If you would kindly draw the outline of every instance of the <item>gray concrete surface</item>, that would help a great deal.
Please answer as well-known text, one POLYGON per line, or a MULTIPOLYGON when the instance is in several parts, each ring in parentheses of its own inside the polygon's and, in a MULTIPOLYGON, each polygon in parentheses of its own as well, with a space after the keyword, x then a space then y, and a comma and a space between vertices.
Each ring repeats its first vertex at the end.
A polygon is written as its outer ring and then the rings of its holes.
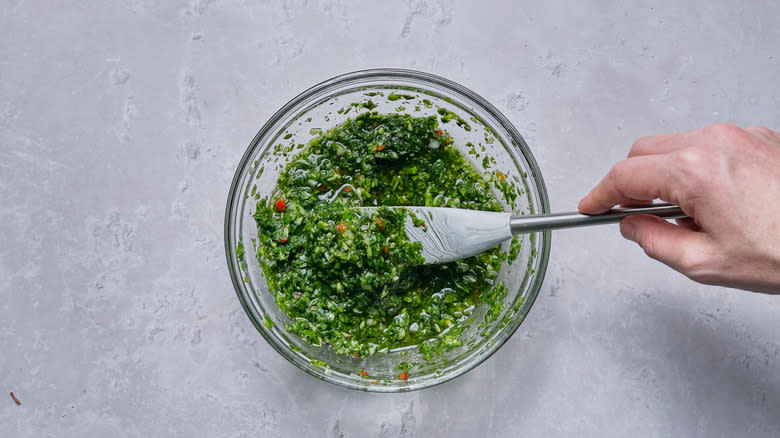
POLYGON ((283 360, 256 332, 238 304, 224 262, 222 224, 226 195, 236 163, 261 124, 288 99, 318 81, 350 70, 388 66, 426 70, 463 83, 496 104, 529 140, 547 180, 553 209, 568 210, 641 135, 695 128, 721 121, 780 128, 780 4, 771 1, 597 2, 481 2, 420 0, 401 2, 195 0, 190 2, 141 0, 85 1, 4 0, 0 5, 0 393, 0 435, 11 437, 202 436, 251 437, 698 436, 780 436, 780 301, 772 297, 698 285, 646 257, 636 246, 619 238, 616 226, 555 232, 550 269, 542 293, 525 324, 499 352, 473 372, 440 387, 409 394, 379 395, 352 392, 315 380, 283 360))

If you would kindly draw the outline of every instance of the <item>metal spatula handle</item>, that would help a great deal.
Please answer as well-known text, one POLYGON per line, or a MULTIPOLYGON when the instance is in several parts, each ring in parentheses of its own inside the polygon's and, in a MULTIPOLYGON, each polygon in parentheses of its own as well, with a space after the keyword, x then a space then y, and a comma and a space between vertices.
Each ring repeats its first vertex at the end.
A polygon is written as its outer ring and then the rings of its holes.
POLYGON ((510 229, 513 234, 533 232, 564 228, 570 228, 618 222, 625 217, 636 214, 648 214, 664 218, 683 218, 688 216, 677 206, 659 203, 651 206, 635 207, 624 207, 614 208, 604 214, 596 215, 585 215, 578 212, 558 213, 544 215, 522 216, 511 216, 510 221, 510 229))

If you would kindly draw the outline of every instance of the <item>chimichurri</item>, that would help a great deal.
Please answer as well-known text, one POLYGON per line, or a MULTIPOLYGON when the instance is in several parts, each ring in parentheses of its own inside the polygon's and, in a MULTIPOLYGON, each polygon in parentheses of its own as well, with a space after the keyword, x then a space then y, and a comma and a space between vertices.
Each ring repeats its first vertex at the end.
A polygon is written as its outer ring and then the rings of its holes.
POLYGON ((363 357, 415 344, 426 357, 461 344, 459 335, 468 325, 475 307, 485 302, 489 307, 486 320, 494 320, 500 312, 506 289, 495 277, 506 256, 498 247, 477 256, 448 264, 421 266, 420 245, 409 241, 404 232, 405 211, 385 209, 381 206, 440 206, 499 211, 502 206, 490 190, 490 182, 476 171, 452 144, 452 137, 439 126, 436 116, 425 117, 366 112, 316 137, 281 173, 274 196, 258 202, 255 217, 259 232, 257 255, 277 304, 291 318, 286 328, 314 346, 329 345, 336 353, 363 357), (356 209, 362 206, 381 207, 369 212, 356 209))

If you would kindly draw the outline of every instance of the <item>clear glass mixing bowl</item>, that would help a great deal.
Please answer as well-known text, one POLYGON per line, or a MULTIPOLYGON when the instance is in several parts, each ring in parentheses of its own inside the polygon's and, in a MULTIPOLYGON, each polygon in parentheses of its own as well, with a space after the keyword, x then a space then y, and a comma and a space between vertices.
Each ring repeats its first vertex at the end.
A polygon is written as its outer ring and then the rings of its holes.
MULTIPOLYGON (((408 70, 380 69, 349 73, 327 80, 298 95, 274 114, 253 139, 238 166, 230 189, 225 220, 225 246, 229 270, 240 302, 256 328, 277 351, 295 365, 315 377, 344 387, 368 391, 385 392, 409 391, 429 387, 452 379, 474 368, 497 350, 514 333, 530 310, 541 286, 548 262, 551 238, 549 232, 520 236, 521 250, 518 258, 511 264, 505 262, 497 277, 508 289, 501 315, 491 323, 485 324, 486 306, 474 310, 470 327, 461 334, 462 345, 430 360, 424 360, 414 346, 362 358, 335 354, 328 346, 312 347, 284 328, 290 319, 277 305, 257 261, 255 242, 257 231, 253 214, 258 199, 266 198, 274 191, 278 175, 287 163, 302 150, 289 145, 307 144, 312 138, 361 112, 405 113, 417 116, 439 115, 439 107, 457 114, 466 124, 450 121, 441 125, 451 134, 456 146, 478 171, 484 171, 482 163, 486 155, 492 162, 491 170, 499 169, 520 191, 513 209, 506 201, 504 209, 518 214, 549 213, 549 204, 542 176, 528 146, 514 127, 495 107, 473 92, 453 82, 434 75, 408 70), (406 380, 400 379, 397 366, 402 362, 417 364, 409 372, 406 380), (481 158, 468 153, 468 141, 477 146, 481 158), (243 250, 243 258, 236 253, 240 245, 243 250), (408 100, 397 95, 414 96, 408 100)), ((497 197, 503 200, 502 195, 493 187, 497 197)), ((507 242, 502 250, 510 250, 507 242)))

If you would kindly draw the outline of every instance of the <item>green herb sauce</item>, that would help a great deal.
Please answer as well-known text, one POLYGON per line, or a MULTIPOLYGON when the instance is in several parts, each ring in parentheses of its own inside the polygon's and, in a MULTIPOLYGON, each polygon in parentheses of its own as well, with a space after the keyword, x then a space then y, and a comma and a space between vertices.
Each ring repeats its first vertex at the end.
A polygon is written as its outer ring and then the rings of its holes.
POLYGON ((404 231, 405 210, 387 209, 381 206, 441 206, 498 211, 502 206, 490 191, 491 180, 497 179, 494 172, 482 177, 451 144, 452 138, 439 127, 436 116, 415 118, 408 115, 367 112, 317 136, 280 174, 275 195, 258 203, 255 217, 259 231, 257 256, 278 306, 291 318, 286 328, 314 346, 329 345, 337 353, 362 357, 416 344, 426 358, 461 344, 459 336, 471 321, 475 307, 487 303, 486 321, 494 321, 502 311, 507 289, 495 278, 506 256, 498 247, 474 257, 447 264, 421 266, 420 244, 409 242, 404 231), (381 207, 368 213, 357 209, 362 206, 381 207))

